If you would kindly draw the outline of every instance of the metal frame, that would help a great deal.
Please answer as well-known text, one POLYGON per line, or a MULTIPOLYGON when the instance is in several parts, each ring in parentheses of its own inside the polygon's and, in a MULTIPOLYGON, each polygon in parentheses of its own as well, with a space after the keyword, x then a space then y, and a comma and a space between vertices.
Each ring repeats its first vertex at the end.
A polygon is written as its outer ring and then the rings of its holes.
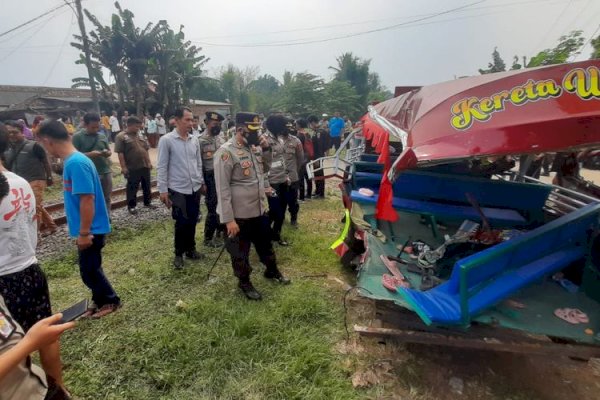
MULTIPOLYGON (((578 192, 574 190, 543 182, 535 178, 518 174, 514 172, 510 172, 509 175, 511 181, 518 180, 522 182, 540 184, 548 186, 552 188, 545 205, 545 211, 560 216, 576 210, 593 203, 600 203, 600 199, 578 192)), ((500 179, 506 180, 506 176, 499 176, 500 179)))
POLYGON ((323 175, 317 179, 325 179, 335 177, 346 180, 352 177, 351 167, 354 162, 359 160, 364 151, 364 138, 360 138, 360 143, 355 147, 348 146, 355 137, 356 133, 361 131, 362 127, 352 130, 340 145, 333 156, 322 157, 309 162, 306 166, 308 178, 314 180, 316 171, 323 171, 323 175), (329 166, 324 165, 329 161, 333 161, 333 165, 329 166), (325 173, 331 169, 334 173, 325 173), (344 149, 345 153, 343 154, 344 149))

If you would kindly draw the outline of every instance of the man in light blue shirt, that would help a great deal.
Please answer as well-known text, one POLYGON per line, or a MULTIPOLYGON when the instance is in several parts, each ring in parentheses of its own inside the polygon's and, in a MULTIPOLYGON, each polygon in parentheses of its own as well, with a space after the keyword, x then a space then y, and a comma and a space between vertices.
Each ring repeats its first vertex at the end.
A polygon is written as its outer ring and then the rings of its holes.
POLYGON ((330 136, 332 140, 332 148, 339 149, 341 141, 341 135, 344 128, 345 124, 344 120, 340 116, 340 112, 335 112, 333 117, 329 120, 329 124, 330 136))
POLYGON ((182 269, 184 265, 183 255, 192 260, 197 260, 204 257, 196 249, 195 235, 200 209, 200 195, 206 193, 202 170, 202 159, 198 138, 190 134, 193 122, 193 116, 190 108, 180 108, 175 113, 176 128, 171 132, 163 136, 159 142, 159 150, 157 168, 157 176, 160 199, 165 205, 172 210, 172 217, 175 221, 174 243, 175 251, 175 257, 173 263, 174 269, 182 269))
POLYGON ((47 152, 56 157, 64 160, 63 178, 64 192, 64 204, 70 236, 76 238, 76 243, 78 247, 80 272, 83 282, 92 292, 93 304, 89 307, 87 315, 93 318, 100 318, 117 310, 121 305, 121 301, 105 275, 102 266, 102 249, 105 243, 105 235, 111 232, 110 222, 98 173, 92 161, 73 146, 71 139, 64 125, 57 121, 50 121, 41 125, 38 135, 47 152))

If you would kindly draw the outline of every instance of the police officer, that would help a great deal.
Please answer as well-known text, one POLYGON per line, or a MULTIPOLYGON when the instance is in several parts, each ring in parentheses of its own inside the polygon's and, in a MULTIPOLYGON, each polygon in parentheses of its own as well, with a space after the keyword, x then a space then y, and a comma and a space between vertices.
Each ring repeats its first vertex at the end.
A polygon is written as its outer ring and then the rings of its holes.
POLYGON ((200 135, 199 140, 201 151, 204 179, 207 188, 207 192, 205 197, 206 205, 208 212, 205 222, 204 233, 204 245, 210 247, 220 247, 222 244, 216 243, 213 236, 217 230, 224 231, 224 227, 219 224, 219 218, 217 212, 217 195, 214 176, 214 157, 216 152, 225 142, 223 135, 221 135, 221 122, 225 119, 222 115, 216 112, 208 111, 205 119, 206 127, 205 131, 200 135))
MULTIPOLYGON (((298 197, 300 182, 300 178, 299 171, 301 170, 304 159, 304 153, 302 143, 295 135, 295 123, 293 119, 287 117, 286 122, 286 129, 279 139, 284 148, 284 157, 287 171, 290 181, 290 183, 285 202, 290 213, 292 227, 297 227, 297 219, 299 210, 298 197)), ((285 207, 284 212, 285 215, 285 207)))
POLYGON ((251 268, 249 262, 250 245, 253 243, 261 261, 266 267, 265 277, 283 284, 291 283, 278 269, 275 255, 270 239, 269 219, 266 215, 266 197, 272 190, 265 185, 264 174, 270 164, 270 159, 262 155, 261 147, 268 150, 268 143, 264 135, 259 139, 260 122, 258 114, 245 112, 236 113, 236 132, 234 137, 218 149, 215 158, 215 179, 218 198, 217 210, 222 223, 226 224, 227 234, 226 247, 231 257, 234 274, 239 280, 239 286, 248 299, 259 300, 263 297, 254 287, 250 280, 251 268))
POLYGON ((268 172, 268 183, 277 195, 268 197, 269 207, 269 215, 272 233, 271 240, 277 242, 284 247, 289 244, 281 238, 281 232, 284 219, 290 182, 286 166, 283 143, 278 139, 286 132, 286 118, 281 115, 271 115, 266 119, 265 126, 267 130, 266 135, 269 147, 264 153, 270 155, 271 161, 268 172))

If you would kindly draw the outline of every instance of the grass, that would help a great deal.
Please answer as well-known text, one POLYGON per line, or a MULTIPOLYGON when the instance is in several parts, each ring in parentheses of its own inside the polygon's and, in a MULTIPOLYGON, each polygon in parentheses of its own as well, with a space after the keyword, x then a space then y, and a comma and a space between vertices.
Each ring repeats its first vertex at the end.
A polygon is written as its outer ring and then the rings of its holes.
MULTIPOLYGON (((175 273, 170 266, 172 254, 172 221, 156 222, 140 230, 120 230, 112 234, 104 252, 104 268, 125 305, 117 314, 98 321, 81 321, 75 330, 63 335, 62 348, 67 386, 81 399, 351 399, 360 397, 361 393, 353 390, 348 371, 341 366, 341 356, 332 349, 343 339, 341 287, 331 286, 325 278, 314 277, 320 274, 340 274, 340 267, 336 257, 327 247, 341 231, 339 199, 330 200, 308 203, 301 214, 299 231, 287 230, 287 236, 293 243, 292 247, 276 249, 280 267, 294 280, 291 286, 282 287, 262 278, 263 269, 253 255, 253 281, 264 296, 263 302, 248 302, 236 288, 227 254, 223 255, 210 280, 206 280, 207 272, 218 253, 215 249, 207 253, 207 260, 193 265, 185 271, 175 273)), ((45 261, 43 267, 48 275, 55 310, 62 309, 89 295, 79 276, 74 253, 69 253, 61 258, 45 261)))

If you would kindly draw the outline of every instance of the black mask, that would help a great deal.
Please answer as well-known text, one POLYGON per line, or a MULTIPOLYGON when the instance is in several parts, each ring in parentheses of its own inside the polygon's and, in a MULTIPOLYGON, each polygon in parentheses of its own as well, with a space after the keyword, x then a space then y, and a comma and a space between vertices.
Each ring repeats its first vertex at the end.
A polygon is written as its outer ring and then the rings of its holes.
POLYGON ((220 132, 220 127, 216 126, 212 127, 211 127, 210 131, 211 135, 215 136, 219 134, 220 132))
POLYGON ((258 132, 254 131, 255 132, 249 132, 246 136, 246 140, 248 144, 252 146, 252 145, 256 146, 260 144, 259 143, 258 132))

